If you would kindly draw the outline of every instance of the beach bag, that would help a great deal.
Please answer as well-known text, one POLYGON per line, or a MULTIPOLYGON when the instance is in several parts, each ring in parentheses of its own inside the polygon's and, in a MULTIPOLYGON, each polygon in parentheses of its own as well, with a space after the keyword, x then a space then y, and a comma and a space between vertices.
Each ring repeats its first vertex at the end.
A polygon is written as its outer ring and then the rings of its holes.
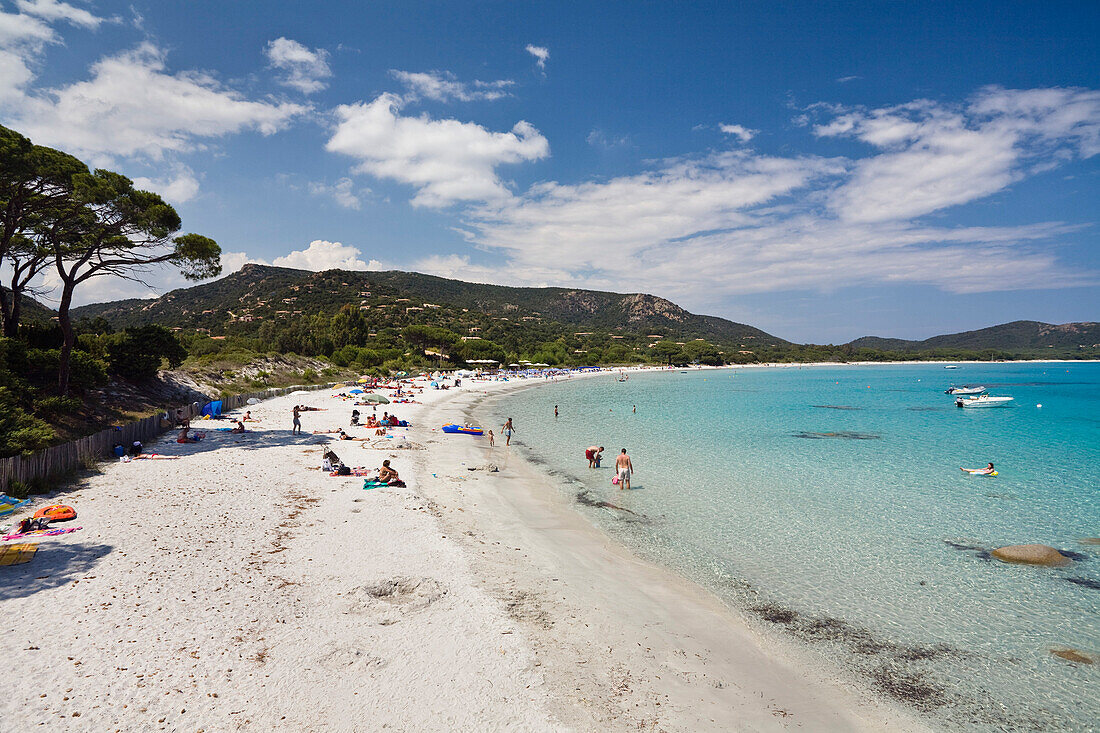
POLYGON ((346 476, 351 475, 352 471, 351 468, 345 465, 341 465, 337 468, 336 473, 339 476, 346 476))
POLYGON ((611 482, 614 485, 618 485, 620 482, 619 476, 617 475, 616 475, 612 477, 611 482))

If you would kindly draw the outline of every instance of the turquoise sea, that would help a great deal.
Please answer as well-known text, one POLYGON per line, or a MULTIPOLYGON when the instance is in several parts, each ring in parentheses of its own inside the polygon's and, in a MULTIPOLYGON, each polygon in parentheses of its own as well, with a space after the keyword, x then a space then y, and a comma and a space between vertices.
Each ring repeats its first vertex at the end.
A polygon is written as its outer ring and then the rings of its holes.
POLYGON ((1100 536, 1100 363, 1022 364, 907 365, 763 368, 631 374, 625 383, 610 373, 513 393, 490 407, 495 423, 514 416, 520 450, 546 466, 564 491, 593 522, 640 552, 707 586, 762 628, 851 669, 853 678, 920 711, 939 728, 995 730, 1094 730, 1100 720, 1100 663, 1087 666, 1054 657, 1051 649, 1074 648, 1100 660, 1100 547, 1081 541, 1100 536), (1023 543, 1046 543, 1073 554, 1071 566, 1055 569, 1007 565, 988 557, 991 548, 1023 543), (1011 407, 959 410, 944 390, 953 384, 984 384, 992 394, 1013 396, 1011 407), (637 470, 630 493, 611 486, 614 457, 626 446, 637 470), (603 469, 589 471, 582 452, 590 443, 607 447, 603 469), (983 466, 995 462, 997 477, 966 476, 959 468, 983 466))

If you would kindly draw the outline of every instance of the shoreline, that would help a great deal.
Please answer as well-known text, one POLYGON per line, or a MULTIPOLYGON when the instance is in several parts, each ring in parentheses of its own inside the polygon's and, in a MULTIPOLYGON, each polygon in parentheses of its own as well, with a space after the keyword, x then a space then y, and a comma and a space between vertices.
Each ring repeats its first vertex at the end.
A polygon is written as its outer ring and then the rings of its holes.
POLYGON ((296 402, 328 409, 302 414, 306 430, 346 427, 350 407, 323 391, 279 397, 249 408, 260 421, 244 436, 215 432, 199 445, 179 445, 167 437, 145 448, 180 459, 111 463, 35 504, 64 503, 76 506, 80 531, 42 541, 32 562, 2 569, 0 650, 12 668, 36 673, 13 676, 0 710, 5 722, 20 730, 46 721, 65 730, 112 729, 213 730, 267 728, 292 730, 456 730, 727 730, 731 728, 838 730, 926 730, 908 714, 840 687, 844 680, 807 666, 745 625, 719 599, 692 582, 636 556, 563 502, 548 481, 519 451, 488 453, 486 441, 442 433, 437 427, 484 399, 545 382, 535 379, 492 383, 465 380, 463 388, 423 393, 423 405, 389 405, 415 426, 364 446, 333 441, 329 435, 290 435, 289 411, 296 402), (333 446, 349 465, 375 466, 390 457, 409 487, 362 490, 362 479, 327 476, 316 470, 324 446, 333 446), (500 472, 467 471, 492 461, 500 472))
MULTIPOLYGON (((574 694, 555 699, 554 713, 581 730, 656 728, 682 730, 776 729, 801 726, 813 730, 929 730, 912 713, 870 691, 841 688, 853 681, 849 672, 809 658, 805 651, 754 628, 722 599, 693 580, 644 557, 591 523, 561 494, 559 481, 527 457, 525 446, 489 448, 467 443, 461 457, 498 464, 499 473, 474 472, 476 479, 438 490, 463 512, 445 516, 472 555, 479 577, 498 585, 519 620, 525 621, 547 673, 556 673, 556 690, 576 689, 574 694), (599 657, 584 659, 586 674, 577 679, 572 665, 589 649, 600 648, 599 657), (521 551, 526 561, 517 567, 508 557, 521 551), (564 636, 558 626, 564 621, 568 628, 564 636), (576 696, 587 702, 578 707, 576 696)), ((437 404, 444 419, 458 421, 487 412, 509 395, 544 384, 542 380, 526 380, 506 387, 437 404)))

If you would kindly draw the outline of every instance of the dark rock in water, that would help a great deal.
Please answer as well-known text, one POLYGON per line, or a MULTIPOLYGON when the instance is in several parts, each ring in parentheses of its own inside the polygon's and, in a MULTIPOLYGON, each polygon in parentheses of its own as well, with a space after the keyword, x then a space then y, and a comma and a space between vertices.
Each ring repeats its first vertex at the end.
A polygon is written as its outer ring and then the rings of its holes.
POLYGON ((1054 567, 1067 565, 1072 561, 1070 557, 1049 546, 1037 544, 1001 547, 992 551, 992 556, 1004 562, 1054 567))
POLYGON ((793 433, 794 437, 809 439, 826 439, 830 438, 852 440, 870 440, 881 439, 880 435, 847 431, 831 432, 804 432, 793 433))
POLYGON ((1068 577, 1064 579, 1071 583, 1073 583, 1088 588, 1096 590, 1100 590, 1100 581, 1084 578, 1068 577))
POLYGON ((865 409, 863 408, 854 406, 832 405, 813 405, 812 407, 819 409, 829 409, 838 410, 853 411, 865 409))
POLYGON ((1055 656, 1065 660, 1081 664, 1093 664, 1094 660, 1089 656, 1078 650, 1071 648, 1064 648, 1062 649, 1051 649, 1050 653, 1055 656))

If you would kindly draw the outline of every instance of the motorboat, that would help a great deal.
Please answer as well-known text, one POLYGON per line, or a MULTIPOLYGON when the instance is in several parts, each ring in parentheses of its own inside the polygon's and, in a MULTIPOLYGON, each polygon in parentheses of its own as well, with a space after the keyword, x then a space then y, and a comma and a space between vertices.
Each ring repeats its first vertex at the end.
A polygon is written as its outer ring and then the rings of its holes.
POLYGON ((961 386, 957 387, 953 386, 944 392, 947 394, 956 395, 979 395, 984 393, 988 390, 983 386, 961 386))
POLYGON ((982 394, 974 397, 959 397, 955 402, 956 406, 961 408, 988 407, 1003 407, 1015 399, 1007 396, 991 396, 986 394, 982 394))
POLYGON ((946 365, 942 368, 951 370, 958 369, 958 366, 954 365, 946 365))

